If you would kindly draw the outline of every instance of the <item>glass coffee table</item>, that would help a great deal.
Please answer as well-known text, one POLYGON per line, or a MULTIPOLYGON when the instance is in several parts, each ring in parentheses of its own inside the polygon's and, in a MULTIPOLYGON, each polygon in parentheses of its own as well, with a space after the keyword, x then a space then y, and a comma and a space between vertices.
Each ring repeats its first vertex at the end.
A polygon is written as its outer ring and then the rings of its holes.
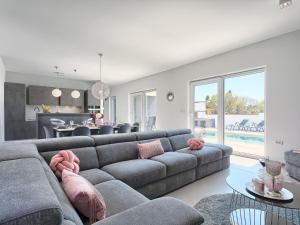
POLYGON ((300 225, 300 184, 296 182, 283 182, 284 189, 285 188, 292 192, 294 196, 292 200, 288 201, 281 201, 273 200, 266 198, 260 196, 250 192, 246 188, 246 184, 252 181, 252 178, 256 176, 258 172, 257 168, 252 171, 244 170, 237 170, 231 171, 230 175, 226 179, 228 186, 232 188, 233 192, 230 204, 231 211, 230 218, 231 223, 235 225, 248 225, 254 224, 267 225, 271 224, 278 225, 286 225, 295 224, 300 225))

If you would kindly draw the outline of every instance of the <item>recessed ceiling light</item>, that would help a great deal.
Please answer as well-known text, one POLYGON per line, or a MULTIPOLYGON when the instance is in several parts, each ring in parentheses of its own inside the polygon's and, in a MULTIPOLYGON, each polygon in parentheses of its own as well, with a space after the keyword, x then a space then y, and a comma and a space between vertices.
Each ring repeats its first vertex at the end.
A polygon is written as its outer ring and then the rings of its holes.
POLYGON ((281 9, 282 7, 282 9, 291 5, 292 5, 292 0, 279 0, 279 5, 281 9))

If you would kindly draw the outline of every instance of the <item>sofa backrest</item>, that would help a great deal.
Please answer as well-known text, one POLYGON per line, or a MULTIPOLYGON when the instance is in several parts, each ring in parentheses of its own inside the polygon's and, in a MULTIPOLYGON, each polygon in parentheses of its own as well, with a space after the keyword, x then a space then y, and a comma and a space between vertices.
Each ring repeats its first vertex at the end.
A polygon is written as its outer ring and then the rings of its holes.
POLYGON ((168 152, 173 151, 173 149, 170 142, 168 138, 155 138, 157 139, 152 139, 142 140, 137 143, 146 143, 159 139, 161 143, 164 150, 164 152, 168 152))
POLYGON ((98 156, 99 163, 100 167, 110 164, 122 161, 130 160, 139 158, 138 157, 138 153, 137 144, 139 142, 134 141, 130 142, 127 142, 111 144, 97 146, 96 149, 98 156))
POLYGON ((167 134, 166 131, 149 131, 147 132, 139 132, 135 133, 138 141, 140 143, 145 143, 153 141, 158 139, 160 140, 162 145, 165 152, 173 151, 173 150, 168 138, 166 138, 167 134))
POLYGON ((187 140, 193 137, 194 137, 192 133, 191 135, 191 130, 189 129, 176 129, 174 130, 170 130, 166 131, 167 136, 171 144, 173 151, 176 151, 180 149, 188 147, 187 142, 187 140))
POLYGON ((28 224, 28 220, 31 224, 57 225, 61 224, 63 217, 63 212, 55 193, 49 183, 41 163, 41 158, 37 152, 36 146, 31 144, 13 145, 2 144, 0 147, 0 196, 1 202, 6 203, 0 205, 0 224, 28 224), (17 156, 15 159, 12 157, 17 156))
POLYGON ((47 163, 50 164, 51 158, 57 153, 61 150, 71 150, 76 154, 80 161, 80 170, 84 170, 96 168, 99 168, 99 164, 95 146, 94 139, 90 137, 82 136, 75 137, 65 137, 59 138, 41 139, 33 140, 17 141, 9 142, 10 145, 24 143, 28 143, 35 144, 40 155, 43 156, 47 163))
POLYGON ((116 134, 100 135, 96 135, 92 136, 93 140, 94 140, 95 146, 111 144, 119 143, 128 142, 136 141, 137 139, 135 133, 126 133, 122 134, 116 134))
POLYGON ((91 137, 94 139, 100 167, 110 164, 122 161, 130 160, 138 158, 138 153, 137 144, 142 143, 149 142, 158 139, 160 139, 163 147, 166 152, 173 150, 168 138, 166 138, 167 133, 164 131, 152 131, 148 132, 139 132, 127 134, 96 135, 91 137))
POLYGON ((191 130, 187 129, 173 129, 175 130, 141 132, 122 134, 96 135, 89 137, 80 136, 76 137, 67 137, 35 140, 16 142, 10 142, 13 143, 31 143, 35 144, 39 152, 44 158, 49 165, 52 157, 60 150, 70 150, 74 152, 80 160, 80 170, 86 170, 96 168, 100 168, 106 165, 122 161, 136 159, 138 158, 137 144, 148 142, 158 139, 160 139, 165 152, 174 151, 187 147, 187 140, 192 137, 191 130))

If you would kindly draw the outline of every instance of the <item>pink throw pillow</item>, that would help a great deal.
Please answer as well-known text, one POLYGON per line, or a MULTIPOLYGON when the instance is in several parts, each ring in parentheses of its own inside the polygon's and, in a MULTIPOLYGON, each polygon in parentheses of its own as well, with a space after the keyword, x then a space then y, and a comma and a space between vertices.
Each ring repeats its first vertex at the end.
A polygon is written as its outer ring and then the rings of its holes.
POLYGON ((68 170, 63 170, 62 175, 62 182, 65 192, 75 208, 79 210, 83 215, 89 218, 91 223, 104 219, 106 216, 106 205, 102 196, 94 187, 91 183, 81 176, 74 173, 68 170))
POLYGON ((55 172, 56 176, 61 177, 62 175, 62 171, 65 169, 77 174, 79 171, 79 165, 80 161, 78 158, 72 151, 68 150, 62 150, 52 157, 50 164, 51 169, 55 172))
POLYGON ((139 158, 142 159, 148 159, 153 157, 164 153, 164 150, 161 144, 160 140, 157 140, 147 143, 138 144, 139 158))
POLYGON ((199 150, 203 148, 205 141, 200 138, 190 138, 189 140, 188 138, 187 145, 189 146, 190 150, 199 150))

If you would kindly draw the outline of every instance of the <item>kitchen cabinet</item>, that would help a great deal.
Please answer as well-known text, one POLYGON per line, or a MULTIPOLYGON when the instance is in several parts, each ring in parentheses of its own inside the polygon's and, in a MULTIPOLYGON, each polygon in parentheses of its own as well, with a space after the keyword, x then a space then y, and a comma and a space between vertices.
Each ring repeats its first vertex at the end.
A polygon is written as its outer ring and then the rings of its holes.
POLYGON ((6 82, 4 85, 4 102, 5 106, 4 110, 5 118, 5 140, 12 140, 29 139, 36 138, 36 121, 30 122, 25 121, 25 97, 26 89, 24 84, 12 83, 6 82))
POLYGON ((25 135, 25 139, 36 139, 37 137, 37 122, 35 121, 26 121, 25 124, 25 128, 26 130, 25 135))
POLYGON ((22 84, 5 82, 4 87, 4 95, 5 115, 5 121, 9 121, 14 120, 12 121, 21 120, 25 120, 25 84, 22 84))
POLYGON ((59 105, 59 98, 57 98, 53 97, 52 92, 52 91, 54 88, 55 87, 36 86, 28 86, 27 89, 27 104, 30 105, 40 105, 44 104, 54 106, 59 105))
POLYGON ((60 98, 60 105, 63 106, 68 106, 83 107, 84 105, 84 91, 80 90, 78 90, 80 93, 80 97, 76 99, 71 96, 71 94, 74 89, 61 88, 62 94, 60 98))

